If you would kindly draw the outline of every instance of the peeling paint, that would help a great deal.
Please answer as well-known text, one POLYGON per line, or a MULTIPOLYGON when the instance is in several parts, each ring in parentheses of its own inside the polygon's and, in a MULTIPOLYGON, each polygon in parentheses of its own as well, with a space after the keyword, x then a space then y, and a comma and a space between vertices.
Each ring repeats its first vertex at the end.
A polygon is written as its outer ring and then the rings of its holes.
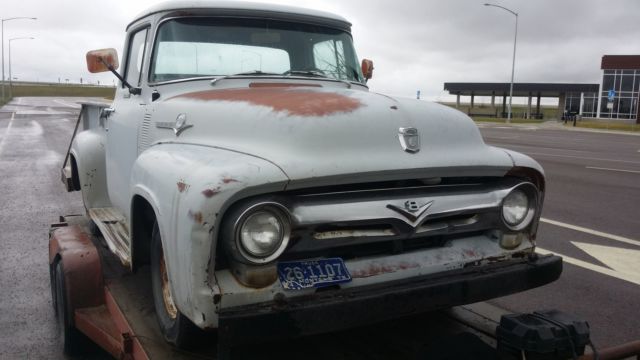
POLYGON ((256 88, 211 90, 188 93, 169 99, 184 98, 208 101, 221 101, 244 102, 254 105, 270 107, 274 112, 285 112, 289 115, 296 116, 325 116, 337 113, 350 113, 363 106, 361 101, 343 94, 335 92, 326 92, 287 87, 274 88, 264 87, 256 88))
POLYGON ((226 184, 237 182, 239 182, 240 181, 230 177, 224 177, 222 180, 223 183, 226 184))
POLYGON ((369 264, 367 268, 353 271, 350 271, 352 278, 364 278, 383 274, 388 273, 392 273, 397 271, 410 269, 419 267, 420 265, 418 263, 410 262, 403 262, 405 261, 397 263, 390 263, 374 262, 369 264))
POLYGON ((478 255, 474 250, 468 249, 463 249, 463 252, 466 257, 473 258, 478 257, 478 255))
POLYGON ((177 186, 180 193, 187 191, 190 186, 183 181, 185 180, 181 180, 177 182, 177 186))
POLYGON ((199 224, 202 224, 204 219, 203 214, 200 212, 193 212, 190 210, 189 209, 188 215, 193 221, 199 224))
POLYGON ((214 188, 206 189, 201 192, 205 197, 210 198, 220 193, 221 191, 220 187, 216 187, 218 188, 214 188))

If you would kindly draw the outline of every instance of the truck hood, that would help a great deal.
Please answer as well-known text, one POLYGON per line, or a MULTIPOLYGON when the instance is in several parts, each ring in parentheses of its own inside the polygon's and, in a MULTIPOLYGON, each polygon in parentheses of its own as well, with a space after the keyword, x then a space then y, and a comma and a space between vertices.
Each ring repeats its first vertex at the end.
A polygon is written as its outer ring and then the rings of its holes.
POLYGON ((503 150, 485 145, 479 131, 471 119, 462 113, 442 105, 417 100, 397 99, 366 91, 295 84, 275 84, 253 83, 249 87, 218 89, 191 92, 157 102, 152 115, 154 121, 174 125, 179 114, 186 114, 186 125, 193 125, 176 136, 172 130, 156 129, 158 142, 175 142, 222 148, 253 155, 268 160, 280 168, 291 180, 290 187, 328 184, 413 178, 459 176, 500 176, 513 166, 511 159, 503 150), (420 137, 420 150, 413 154, 402 149, 399 128, 416 128, 420 137))

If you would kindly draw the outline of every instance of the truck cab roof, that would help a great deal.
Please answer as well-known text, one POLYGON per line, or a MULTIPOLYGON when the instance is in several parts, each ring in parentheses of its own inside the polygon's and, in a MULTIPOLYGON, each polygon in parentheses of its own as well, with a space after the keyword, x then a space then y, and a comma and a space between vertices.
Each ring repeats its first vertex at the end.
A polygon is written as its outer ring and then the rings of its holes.
MULTIPOLYGON (((272 17, 279 20, 290 20, 314 23, 336 27, 345 30, 350 31, 351 23, 341 16, 327 12, 290 6, 238 1, 218 1, 196 0, 181 0, 177 1, 167 1, 150 7, 136 16, 132 22, 127 26, 127 30, 140 20, 157 13, 165 12, 170 13, 176 11, 191 13, 194 15, 213 15, 263 17, 272 17)), ((183 13, 179 15, 187 15, 183 13)))

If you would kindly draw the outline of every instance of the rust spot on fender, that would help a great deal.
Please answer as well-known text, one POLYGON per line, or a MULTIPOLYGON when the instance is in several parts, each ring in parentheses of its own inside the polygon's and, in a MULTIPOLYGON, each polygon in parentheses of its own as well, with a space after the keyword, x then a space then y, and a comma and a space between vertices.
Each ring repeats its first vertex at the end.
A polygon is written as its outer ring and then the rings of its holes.
POLYGON ((206 101, 221 101, 244 102, 254 105, 270 107, 274 112, 285 112, 292 116, 325 116, 337 113, 347 113, 355 111, 363 105, 359 100, 339 93, 332 92, 314 91, 309 89, 291 88, 279 88, 260 87, 254 88, 211 90, 182 94, 174 98, 185 98, 206 101))
POLYGON ((419 267, 419 263, 407 262, 402 262, 398 263, 374 263, 370 264, 367 268, 359 270, 350 271, 352 278, 364 278, 378 275, 388 273, 392 273, 397 271, 410 269, 419 267))
POLYGON ((185 192, 189 187, 188 183, 187 185, 183 180, 181 180, 177 182, 178 191, 181 193, 185 192))
POLYGON ((221 191, 219 187, 218 188, 206 189, 202 191, 202 193, 205 197, 210 198, 220 193, 221 191))
POLYGON ((222 180, 223 183, 226 184, 237 182, 239 182, 240 181, 230 177, 224 177, 222 180))
POLYGON ((188 213, 188 216, 195 222, 199 224, 202 224, 203 222, 203 214, 200 212, 195 212, 195 213, 190 210, 188 213))

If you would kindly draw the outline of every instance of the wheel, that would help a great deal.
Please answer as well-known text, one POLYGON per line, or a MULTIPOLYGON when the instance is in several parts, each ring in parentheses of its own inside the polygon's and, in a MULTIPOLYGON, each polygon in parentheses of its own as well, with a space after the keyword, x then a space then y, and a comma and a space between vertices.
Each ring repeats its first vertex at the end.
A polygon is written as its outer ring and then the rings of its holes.
POLYGON ((194 338, 200 337, 201 330, 194 325, 191 321, 180 312, 174 303, 169 281, 167 268, 164 257, 162 244, 157 221, 156 221, 153 228, 151 246, 151 275, 152 287, 156 316, 161 331, 166 341, 180 348, 185 348, 190 346, 194 338))
POLYGON ((89 222, 89 229, 91 234, 97 237, 101 236, 101 232, 94 220, 90 219, 89 222))
POLYGON ((54 263, 49 266, 50 274, 50 280, 51 296, 52 304, 55 316, 57 317, 58 313, 57 302, 56 279, 56 268, 57 262, 60 260, 56 260, 54 263))
POLYGON ((52 284, 52 295, 54 300, 55 308, 59 331, 59 338, 63 348, 64 353, 70 355, 79 355, 87 346, 87 338, 82 334, 72 325, 73 321, 73 315, 68 303, 67 299, 62 260, 58 260, 53 268, 52 279, 56 280, 52 284))

